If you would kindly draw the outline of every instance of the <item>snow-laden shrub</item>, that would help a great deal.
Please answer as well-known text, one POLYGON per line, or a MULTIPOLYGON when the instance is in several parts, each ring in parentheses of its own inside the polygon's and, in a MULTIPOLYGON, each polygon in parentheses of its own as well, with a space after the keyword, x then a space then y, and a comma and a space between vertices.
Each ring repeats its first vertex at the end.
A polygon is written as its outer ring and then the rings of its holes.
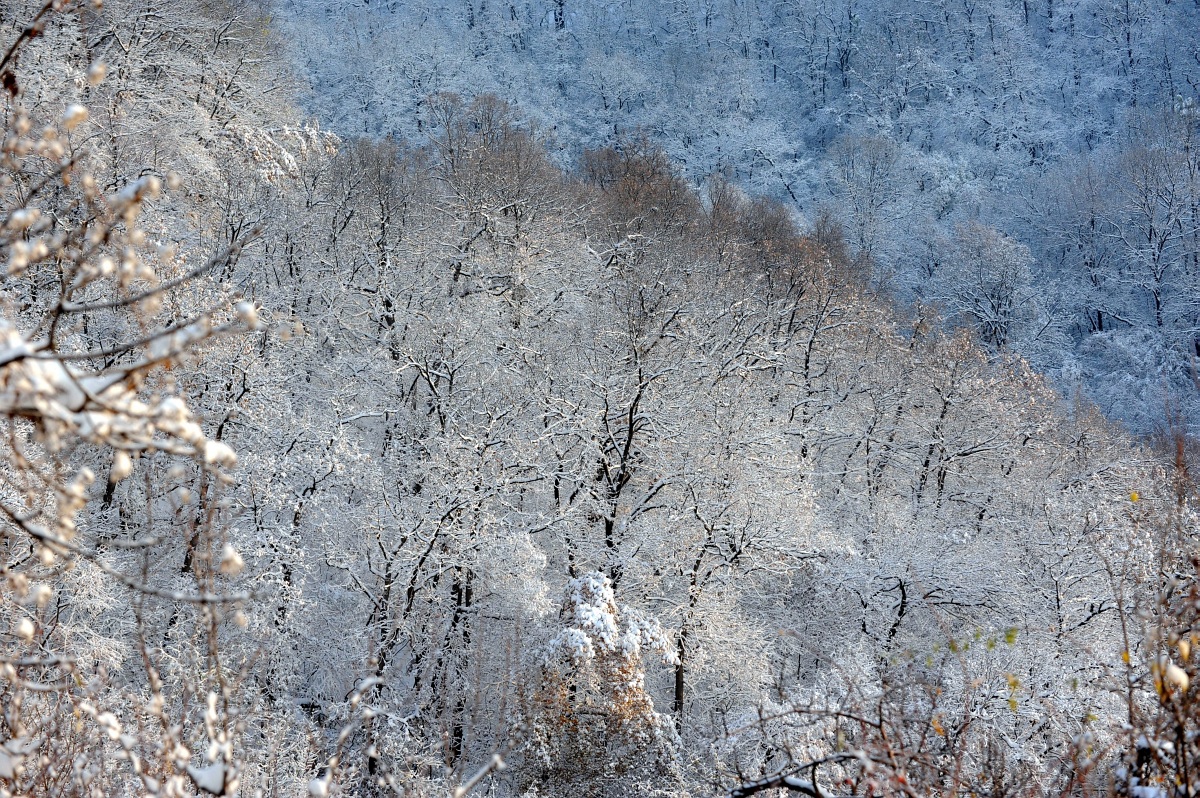
POLYGON ((583 795, 653 794, 659 789, 669 791, 678 784, 674 733, 669 721, 657 712, 646 686, 646 659, 653 657, 668 665, 676 663, 673 644, 656 620, 617 604, 609 577, 599 572, 590 572, 568 581, 560 617, 564 627, 551 639, 542 661, 531 726, 529 774, 551 794, 563 794, 569 786, 583 795))

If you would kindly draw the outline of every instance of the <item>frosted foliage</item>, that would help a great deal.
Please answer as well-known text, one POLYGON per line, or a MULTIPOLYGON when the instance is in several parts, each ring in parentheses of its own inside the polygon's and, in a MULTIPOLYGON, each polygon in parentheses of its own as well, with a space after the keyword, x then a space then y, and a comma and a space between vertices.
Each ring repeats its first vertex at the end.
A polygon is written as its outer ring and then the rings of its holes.
MULTIPOLYGON (((567 585, 564 609, 570 627, 563 632, 571 642, 565 651, 573 659, 579 659, 580 640, 586 641, 585 650, 593 656, 596 650, 591 641, 598 645, 599 651, 608 653, 615 650, 619 632, 615 600, 610 582, 606 576, 593 572, 571 580, 567 585)), ((551 656, 555 655, 560 647, 557 638, 550 645, 551 656)))
POLYGON ((273 183, 285 178, 294 180, 300 177, 300 164, 307 160, 331 156, 336 153, 339 142, 337 137, 314 126, 295 128, 290 127, 269 131, 262 128, 241 123, 232 123, 223 132, 237 148, 247 156, 250 163, 261 178, 273 183))
POLYGON ((147 403, 125 384, 126 375, 177 356, 212 332, 206 325, 195 325, 156 342, 153 354, 123 369, 94 372, 81 369, 50 354, 39 354, 40 347, 25 340, 14 328, 0 326, 0 404, 0 414, 33 417, 42 428, 48 446, 54 450, 78 437, 94 444, 135 452, 158 450, 200 458, 207 464, 230 467, 236 464, 236 455, 228 445, 208 438, 181 399, 172 395, 147 403))
POLYGON ((635 661, 640 659, 644 648, 660 657, 664 664, 673 664, 676 660, 669 638, 655 619, 649 618, 628 607, 618 610, 609 578, 598 572, 591 572, 568 581, 563 609, 564 619, 569 625, 550 642, 548 656, 552 660, 562 655, 575 662, 609 654, 617 654, 624 658, 635 661))
POLYGON ((498 534, 492 536, 485 542, 479 568, 481 575, 489 581, 502 596, 502 600, 516 612, 534 617, 542 617, 554 611, 556 604, 545 578, 547 559, 545 553, 527 537, 498 534))

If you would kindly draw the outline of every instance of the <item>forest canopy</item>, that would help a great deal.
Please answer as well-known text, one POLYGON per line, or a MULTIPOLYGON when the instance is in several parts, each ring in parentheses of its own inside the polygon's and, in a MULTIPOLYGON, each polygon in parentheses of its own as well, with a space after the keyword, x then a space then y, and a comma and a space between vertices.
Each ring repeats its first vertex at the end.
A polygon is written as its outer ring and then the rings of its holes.
MULTIPOLYGON (((1035 248, 990 218, 947 218, 954 235, 930 240, 942 299, 912 304, 884 272, 889 226, 864 227, 864 212, 907 218, 893 203, 855 212, 834 202, 809 218, 735 169, 693 180, 692 167, 647 127, 579 141, 567 158, 560 137, 495 92, 405 89, 421 105, 415 130, 332 132, 305 118, 282 23, 255 2, 0 2, 0 428, 0 796, 257 795, 747 796, 782 791, 813 796, 1192 795, 1197 785, 1197 529, 1185 421, 1166 446, 1134 436, 1076 393, 1061 393, 1019 342, 1039 320, 1035 248)), ((851 176, 893 168, 910 150, 885 136, 828 139, 829 168, 851 176)), ((479 8, 466 28, 519 52, 535 38, 479 8)), ((539 24, 548 38, 583 28, 575 6, 559 1, 539 24)), ((1159 151, 1128 155, 1128 168, 1161 177, 1159 151)), ((844 97, 860 78, 849 66, 827 90, 844 97)), ((1178 299, 1174 275, 1161 284, 1165 308, 1178 299)))

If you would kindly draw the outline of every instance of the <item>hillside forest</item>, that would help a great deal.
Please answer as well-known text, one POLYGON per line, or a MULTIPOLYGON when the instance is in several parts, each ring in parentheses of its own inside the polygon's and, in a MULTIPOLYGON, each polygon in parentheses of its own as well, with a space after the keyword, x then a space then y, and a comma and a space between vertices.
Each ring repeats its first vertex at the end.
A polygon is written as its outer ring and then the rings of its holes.
POLYGON ((517 105, 558 164, 571 168, 583 152, 646 134, 670 156, 674 170, 695 184, 719 175, 755 195, 779 199, 807 230, 826 212, 838 219, 853 257, 871 262, 871 279, 912 315, 931 312, 975 331, 987 346, 1024 357, 1068 397, 1080 396, 1139 434, 1163 434, 1178 424, 1200 431, 1192 358, 1200 355, 1200 227, 1195 105, 1200 86, 1200 5, 1182 0, 681 0, 649 2, 581 0, 376 0, 362 3, 285 0, 276 12, 291 60, 304 79, 302 105, 340 135, 399 136, 421 142, 438 114, 429 101, 439 93, 495 94, 517 105))
POLYGON ((1191 798, 1200 788, 1200 581, 1194 484, 1200 191, 1192 142, 1199 9, 1179 0, 1052 0, 859 4, 856 0, 678 3, 267 3, 254 0, 0 0, 0 797, 356 796, 957 798, 1030 796, 1191 798))

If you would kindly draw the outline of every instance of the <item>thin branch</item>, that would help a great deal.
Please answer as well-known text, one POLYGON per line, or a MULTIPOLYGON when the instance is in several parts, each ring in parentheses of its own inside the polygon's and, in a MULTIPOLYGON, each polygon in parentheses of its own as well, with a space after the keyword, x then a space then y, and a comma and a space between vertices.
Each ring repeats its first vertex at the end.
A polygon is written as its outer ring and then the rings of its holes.
POLYGON ((220 264, 228 264, 237 260, 246 244, 250 243, 261 234, 263 228, 259 227, 252 230, 244 237, 219 254, 188 272, 180 276, 133 296, 107 302, 83 304, 63 303, 60 310, 66 313, 80 313, 128 307, 136 304, 185 284, 210 271, 220 264))
POLYGON ((504 770, 505 764, 500 754, 497 753, 468 780, 453 790, 452 794, 452 798, 462 798, 465 796, 485 778, 494 771, 504 770))

